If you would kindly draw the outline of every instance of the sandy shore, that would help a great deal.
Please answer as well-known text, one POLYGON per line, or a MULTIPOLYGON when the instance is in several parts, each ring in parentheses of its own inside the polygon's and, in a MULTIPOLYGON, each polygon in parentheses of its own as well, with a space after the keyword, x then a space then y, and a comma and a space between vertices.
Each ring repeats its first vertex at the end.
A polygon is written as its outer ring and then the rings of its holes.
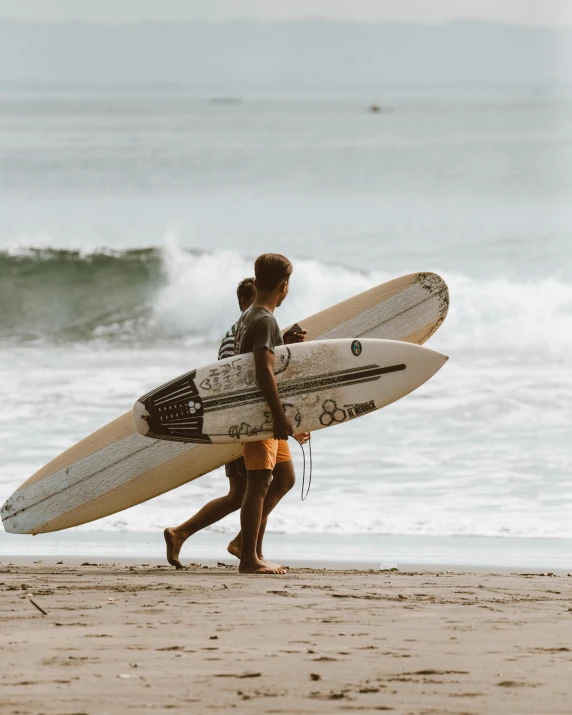
POLYGON ((0 564, 2 666, 0 677, 2 713, 65 715, 178 711, 201 713, 231 710, 238 713, 292 713, 378 712, 479 715, 572 712, 572 577, 516 574, 394 573, 298 569, 283 577, 241 577, 234 567, 196 568, 181 572, 155 566, 36 564, 25 566, 0 564))

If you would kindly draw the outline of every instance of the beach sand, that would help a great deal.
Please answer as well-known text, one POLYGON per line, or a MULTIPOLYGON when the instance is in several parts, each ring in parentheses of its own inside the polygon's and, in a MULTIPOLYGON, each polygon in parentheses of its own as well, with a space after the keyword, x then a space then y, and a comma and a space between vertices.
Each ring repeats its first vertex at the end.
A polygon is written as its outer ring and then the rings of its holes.
POLYGON ((29 565, 0 565, 2 668, 0 674, 0 698, 2 714, 57 715, 179 711, 183 712, 292 713, 381 712, 428 714, 473 714, 572 713, 572 578, 566 575, 353 571, 295 569, 285 576, 240 576, 235 567, 196 567, 181 572, 155 565, 51 564, 46 562, 29 565))

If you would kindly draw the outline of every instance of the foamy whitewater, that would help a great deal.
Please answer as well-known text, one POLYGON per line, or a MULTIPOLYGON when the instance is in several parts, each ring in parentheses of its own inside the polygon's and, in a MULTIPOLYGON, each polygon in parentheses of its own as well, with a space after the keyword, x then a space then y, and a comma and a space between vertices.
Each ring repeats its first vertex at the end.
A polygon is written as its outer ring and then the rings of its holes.
MULTIPOLYGON (((235 283, 252 272, 252 259, 265 249, 286 253, 296 265, 290 295, 276 316, 283 325, 403 273, 432 269, 445 277, 452 295, 449 317, 428 345, 451 356, 447 366, 417 392, 378 413, 314 435, 312 490, 303 504, 297 486, 271 517, 272 544, 302 558, 388 558, 422 562, 420 544, 435 543, 434 562, 454 544, 459 563, 511 562, 512 543, 522 563, 531 563, 543 537, 542 559, 558 552, 559 563, 567 563, 561 539, 572 539, 572 495, 570 433, 572 418, 572 206, 572 102, 569 96, 508 91, 470 96, 386 96, 381 116, 366 112, 369 99, 308 100, 247 98, 240 104, 215 104, 182 96, 108 97, 0 95, 0 359, 3 439, 0 444, 0 497, 2 501, 33 472, 75 442, 130 408, 136 396, 186 370, 214 359, 222 335, 237 318, 235 283), (502 538, 480 549, 476 537, 502 538)), ((75 543, 107 543, 120 530, 123 551, 145 554, 145 535, 153 542, 165 526, 180 522, 228 486, 221 469, 147 503, 78 529, 75 543)), ((42 552, 41 538, 3 536, 0 547, 5 553, 42 552)), ((235 514, 212 528, 229 534, 238 527, 235 514)), ((68 534, 57 548, 74 549, 68 534)), ((300 477, 302 454, 294 453, 300 477)))

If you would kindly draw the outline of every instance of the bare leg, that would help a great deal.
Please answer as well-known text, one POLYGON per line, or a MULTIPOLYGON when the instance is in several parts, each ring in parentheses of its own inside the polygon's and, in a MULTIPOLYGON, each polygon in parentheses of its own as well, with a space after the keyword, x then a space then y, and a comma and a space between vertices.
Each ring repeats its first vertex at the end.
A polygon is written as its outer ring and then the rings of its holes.
MULTIPOLYGON (((262 546, 263 539, 266 528, 268 516, 273 510, 282 498, 291 490, 295 483, 295 473, 293 463, 291 460, 277 464, 273 472, 273 478, 265 497, 264 502, 261 522, 258 534, 257 545, 257 556, 259 560, 264 561, 262 546)), ((240 559, 242 554, 242 532, 240 532, 230 543, 228 547, 228 552, 240 559)), ((276 564, 269 562, 274 566, 276 564)))
POLYGON ((293 463, 290 459, 289 461, 278 463, 273 472, 273 479, 264 501, 261 524, 258 537, 257 546, 257 552, 262 560, 263 558, 263 540, 267 524, 268 517, 284 496, 291 490, 295 483, 295 473, 293 463))
POLYGON ((248 472, 246 490, 241 510, 242 556, 239 568, 240 573, 262 574, 285 573, 279 566, 272 566, 259 559, 256 552, 259 531, 261 523, 265 498, 269 489, 272 474, 271 470, 253 470, 248 472))
POLYGON ((193 534, 216 522, 240 508, 246 488, 246 478, 241 475, 229 476, 229 493, 222 497, 217 498, 209 502, 192 517, 179 526, 165 529, 164 534, 167 547, 167 561, 178 569, 184 568, 179 560, 179 553, 185 541, 193 534))

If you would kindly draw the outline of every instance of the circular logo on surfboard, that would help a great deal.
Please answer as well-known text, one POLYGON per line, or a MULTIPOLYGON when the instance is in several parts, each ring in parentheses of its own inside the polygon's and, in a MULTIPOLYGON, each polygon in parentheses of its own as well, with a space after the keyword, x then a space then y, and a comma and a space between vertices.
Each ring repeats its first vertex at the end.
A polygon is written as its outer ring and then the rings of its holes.
POLYGON ((357 357, 361 355, 362 350, 362 346, 359 340, 354 340, 351 345, 351 350, 353 355, 357 357))

